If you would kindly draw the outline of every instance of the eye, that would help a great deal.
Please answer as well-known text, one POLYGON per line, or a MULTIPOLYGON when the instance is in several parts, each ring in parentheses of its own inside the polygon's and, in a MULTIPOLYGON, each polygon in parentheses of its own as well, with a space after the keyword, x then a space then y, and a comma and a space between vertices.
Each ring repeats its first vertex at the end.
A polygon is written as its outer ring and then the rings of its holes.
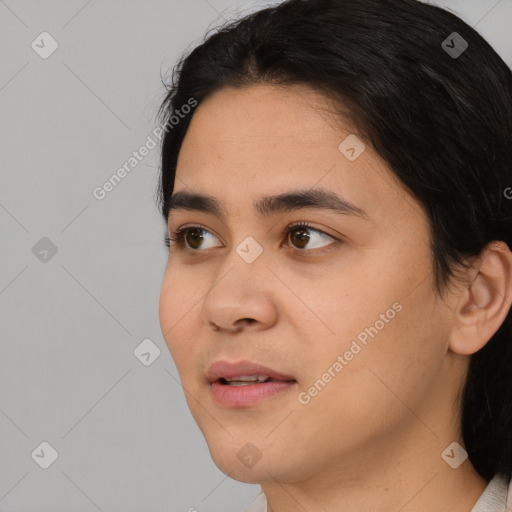
POLYGON ((322 238, 335 241, 333 237, 321 231, 314 228, 306 222, 303 222, 291 225, 286 228, 287 239, 290 239, 295 247, 301 250, 305 248, 314 249, 324 247, 331 244, 322 244, 318 242, 322 238), (315 241, 316 238, 316 243, 314 243, 308 247, 306 246, 311 240, 315 241), (312 237, 309 233, 315 233, 318 235, 312 237))
MULTIPOLYGON (((199 225, 195 226, 182 227, 175 231, 172 236, 166 237, 165 242, 168 248, 171 241, 177 244, 181 248, 185 247, 194 251, 198 250, 205 239, 208 239, 208 234, 211 238, 215 238, 207 229, 202 226, 199 225), (206 238, 204 235, 206 233, 206 238)), ((211 248, 210 246, 205 248, 211 248)))
MULTIPOLYGON (((321 239, 333 242, 337 241, 336 239, 320 230, 314 228, 306 222, 302 222, 290 225, 285 230, 286 239, 291 241, 293 246, 297 249, 303 252, 305 248, 310 249, 317 249, 331 244, 327 243, 322 244, 321 239)), ((216 246, 214 245, 200 247, 204 241, 209 239, 216 238, 205 227, 198 225, 193 226, 184 226, 175 231, 172 236, 167 236, 165 239, 166 246, 170 248, 170 242, 176 243, 179 248, 183 248, 202 253, 201 249, 208 249, 216 246)))

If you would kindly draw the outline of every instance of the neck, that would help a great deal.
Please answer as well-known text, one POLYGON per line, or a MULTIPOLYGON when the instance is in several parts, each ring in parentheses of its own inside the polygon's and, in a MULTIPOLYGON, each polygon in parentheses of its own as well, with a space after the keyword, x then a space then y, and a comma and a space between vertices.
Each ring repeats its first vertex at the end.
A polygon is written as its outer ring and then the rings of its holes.
POLYGON ((330 467, 323 473, 310 480, 290 483, 271 480, 261 485, 267 498, 269 512, 296 512, 300 510, 311 512, 358 512, 362 510, 404 512, 423 510, 435 510, 439 512, 470 512, 487 485, 487 481, 480 477, 468 459, 456 469, 452 469, 440 456, 443 451, 453 441, 434 439, 429 443, 417 436, 415 445, 404 445, 396 446, 396 450, 385 450, 387 458, 382 458, 374 452, 359 455, 359 463, 340 465, 336 468, 330 467), (436 454, 436 459, 432 459, 432 454, 436 454))
MULTIPOLYGON (((454 470, 440 455, 455 441, 463 447, 460 430, 460 419, 454 412, 455 395, 447 396, 441 384, 438 393, 434 392, 434 399, 408 416, 407 422, 390 432, 382 432, 363 447, 354 447, 352 453, 333 453, 317 472, 311 467, 311 478, 292 482, 284 478, 274 477, 260 484, 268 500, 269 512, 296 512, 300 510, 311 512, 358 512, 362 510, 404 512, 423 510, 434 510, 438 512, 470 512, 488 484, 476 471, 468 458, 454 470), (421 418, 428 418, 428 425, 421 418)), ((457 456, 456 449, 450 460, 457 456)))

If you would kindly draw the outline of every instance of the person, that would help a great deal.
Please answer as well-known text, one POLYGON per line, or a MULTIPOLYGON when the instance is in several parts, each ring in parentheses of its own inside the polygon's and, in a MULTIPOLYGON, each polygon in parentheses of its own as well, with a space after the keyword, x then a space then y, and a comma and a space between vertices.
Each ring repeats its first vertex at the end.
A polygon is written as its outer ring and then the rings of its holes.
POLYGON ((249 512, 401 511, 472 512, 511 510, 512 402, 512 72, 485 39, 452 12, 415 0, 288 0, 231 21, 217 29, 177 62, 158 114, 165 132, 161 148, 160 208, 168 230, 169 257, 162 283, 159 314, 162 333, 178 370, 190 411, 205 437, 212 459, 220 470, 233 479, 262 486, 249 512))

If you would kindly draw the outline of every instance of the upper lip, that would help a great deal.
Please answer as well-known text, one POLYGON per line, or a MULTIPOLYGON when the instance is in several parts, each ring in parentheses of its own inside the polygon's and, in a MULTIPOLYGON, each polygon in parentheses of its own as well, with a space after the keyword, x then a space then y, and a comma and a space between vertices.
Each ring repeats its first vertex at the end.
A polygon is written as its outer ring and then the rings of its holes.
POLYGON ((210 365, 206 373, 209 383, 215 382, 221 378, 227 378, 231 379, 242 376, 263 375, 276 380, 287 381, 294 381, 295 379, 291 376, 280 373, 272 369, 251 361, 242 361, 234 363, 223 360, 219 360, 210 365))

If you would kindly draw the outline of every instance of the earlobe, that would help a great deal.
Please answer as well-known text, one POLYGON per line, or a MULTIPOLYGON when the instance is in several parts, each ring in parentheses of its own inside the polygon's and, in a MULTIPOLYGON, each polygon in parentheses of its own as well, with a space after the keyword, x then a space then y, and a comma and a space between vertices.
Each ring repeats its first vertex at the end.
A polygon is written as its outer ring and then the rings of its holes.
POLYGON ((483 348, 496 332, 504 321, 510 309, 512 301, 512 253, 505 242, 495 241, 487 245, 472 267, 468 272, 468 284, 460 289, 460 300, 454 312, 454 321, 450 339, 449 347, 453 352, 463 355, 470 355, 483 348))

